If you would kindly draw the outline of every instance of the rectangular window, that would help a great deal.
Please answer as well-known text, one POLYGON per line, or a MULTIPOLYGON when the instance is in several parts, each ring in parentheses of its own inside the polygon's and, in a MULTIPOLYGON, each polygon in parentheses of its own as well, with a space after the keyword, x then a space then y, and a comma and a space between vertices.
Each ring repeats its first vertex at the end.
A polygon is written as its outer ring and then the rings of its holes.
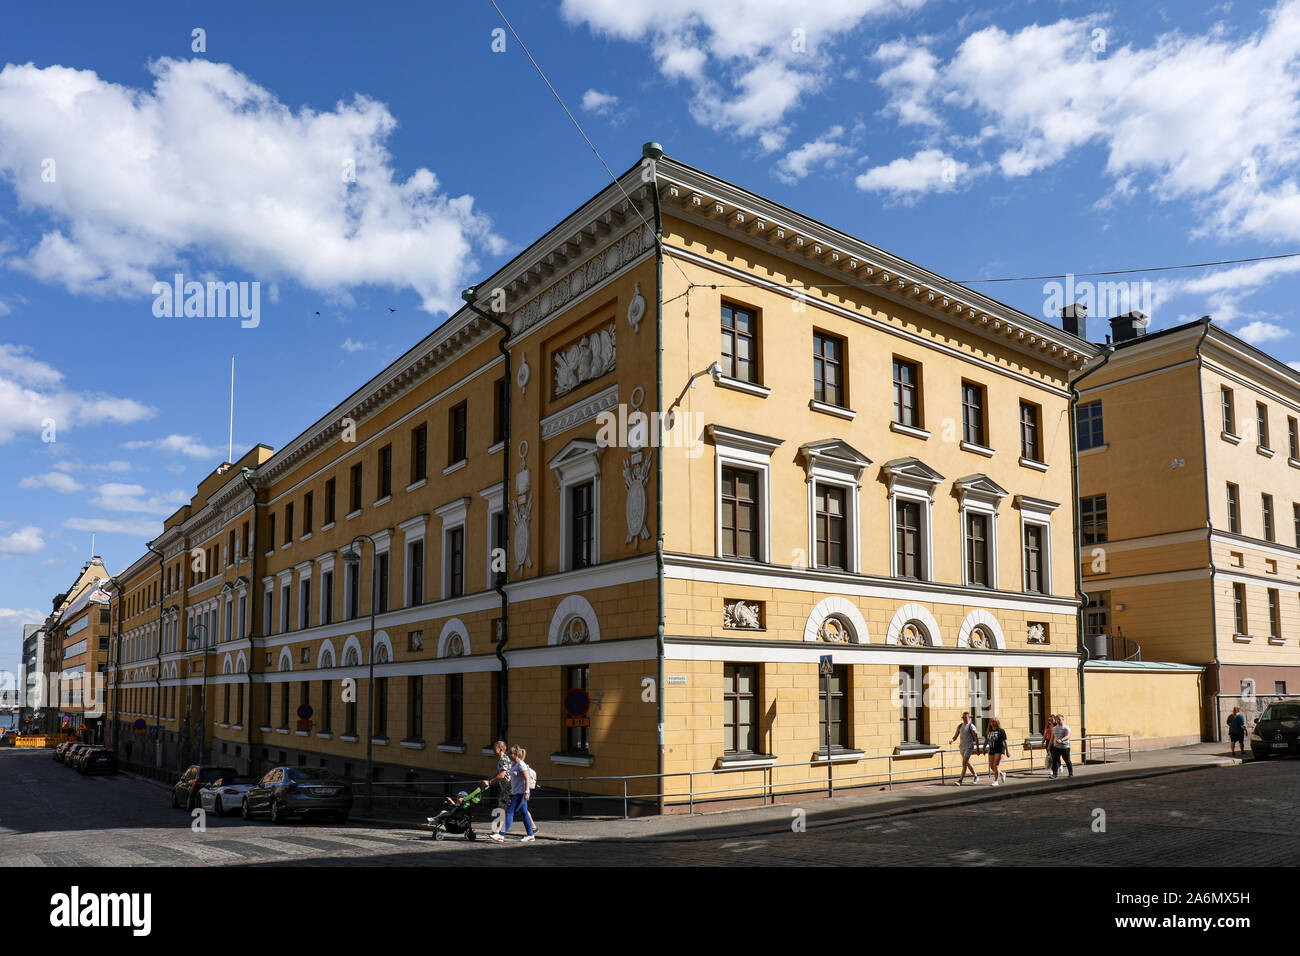
POLYGON ((1022 401, 1020 405, 1020 415, 1021 457, 1027 460, 1037 462, 1041 461, 1040 420, 1040 406, 1022 401))
POLYGON ((918 666, 899 667, 898 674, 900 725, 900 744, 924 744, 924 702, 922 686, 922 668, 918 666))
POLYGON ((1300 503, 1293 503, 1293 519, 1296 547, 1300 549, 1300 503))
POLYGON ((320 722, 322 732, 328 733, 332 731, 332 682, 325 679, 322 683, 321 706, 320 722))
POLYGON ((815 530, 817 566, 848 570, 846 531, 846 490, 840 487, 817 484, 815 495, 815 530))
POLYGON ((726 753, 755 753, 758 745, 758 714, 759 708, 756 664, 724 664, 724 745, 726 753))
POLYGON ((506 526, 504 512, 498 511, 491 514, 491 537, 493 553, 490 557, 488 586, 494 586, 496 579, 492 569, 497 568, 496 574, 504 574, 504 570, 506 558, 506 526))
POLYGON ((236 726, 242 726, 244 719, 245 695, 245 684, 241 682, 237 686, 237 709, 234 718, 236 726))
POLYGON ((963 441, 983 447, 987 447, 985 423, 985 388, 975 383, 963 381, 961 387, 963 426, 963 441))
POLYGON ((375 736, 382 738, 387 738, 388 704, 388 678, 378 678, 375 682, 375 736))
POLYGON ((423 677, 419 675, 410 675, 409 680, 409 715, 408 740, 423 740, 423 677))
POLYGON ((350 470, 350 513, 358 512, 362 509, 363 493, 362 489, 363 481, 363 466, 361 462, 352 466, 350 470))
POLYGON ((814 384, 814 397, 817 402, 846 408, 847 400, 844 385, 843 367, 844 361, 844 344, 843 339, 816 331, 813 336, 814 349, 813 360, 814 384))
POLYGON ((447 721, 446 732, 448 742, 461 743, 464 737, 464 707, 463 674, 455 673, 446 676, 447 721))
POLYGON ((898 576, 921 580, 925 579, 925 565, 922 539, 921 512, 921 503, 912 501, 900 500, 895 503, 896 543, 896 572, 898 576))
POLYGON ((1040 525, 1026 524, 1024 531, 1024 559, 1025 591, 1043 593, 1045 589, 1043 554, 1044 527, 1040 525))
POLYGON ((1245 585, 1241 583, 1233 583, 1234 625, 1237 634, 1247 634, 1247 621, 1245 591, 1245 585))
POLYGON ((294 507, 293 503, 288 503, 285 507, 284 536, 283 544, 290 544, 293 539, 293 529, 294 507))
POLYGON ((1234 533, 1240 533, 1239 492, 1237 484, 1227 483, 1226 487, 1229 530, 1234 533))
POLYGON ((265 592, 264 599, 263 635, 270 635, 273 631, 273 591, 269 587, 265 592))
POLYGON ((242 535, 243 539, 242 553, 246 556, 251 555, 251 531, 250 522, 246 521, 243 524, 243 531, 242 535))
POLYGON ((970 668, 968 673, 969 710, 980 735, 985 736, 988 718, 992 715, 991 670, 982 668, 970 668))
POLYGON ((758 380, 758 369, 756 341, 757 329, 757 318, 753 311, 723 302, 721 309, 721 364, 723 374, 733 379, 756 384, 758 380))
POLYGON ((1031 738, 1036 738, 1041 736, 1045 728, 1046 710, 1046 669, 1030 669, 1028 673, 1029 685, 1028 706, 1029 720, 1029 731, 1031 738))
POLYGON ((1288 417, 1288 446, 1290 459, 1295 460, 1300 460, 1300 428, 1295 417, 1288 417))
POLYGON ((427 442, 428 430, 427 425, 423 424, 412 430, 411 436, 411 456, 410 483, 414 484, 427 478, 427 442))
POLYGON ((322 595, 321 624, 333 624, 333 610, 334 596, 333 592, 334 574, 331 570, 322 572, 322 595))
POLYGON ((359 603, 360 561, 355 561, 347 564, 345 581, 346 589, 346 601, 347 619, 356 619, 359 615, 359 603))
POLYGON ((1268 415, 1267 406, 1261 402, 1257 402, 1257 420, 1258 442, 1259 447, 1267 449, 1270 447, 1269 441, 1268 420, 1268 415))
POLYGON ((1080 451, 1102 446, 1104 442, 1103 413, 1101 401, 1096 401, 1076 407, 1076 422, 1077 446, 1080 451))
POLYGON ((1108 519, 1107 498, 1105 494, 1080 498, 1080 535, 1082 544, 1105 543, 1108 539, 1108 519))
POLYGON ((1261 499, 1263 532, 1265 539, 1271 542, 1275 540, 1273 513, 1273 499, 1271 495, 1262 493, 1261 499))
POLYGON ((568 489, 569 501, 569 569, 588 568, 593 562, 593 553, 595 526, 594 503, 594 483, 589 481, 574 486, 568 489))
POLYGON ((1281 637, 1280 622, 1280 601, 1278 589, 1270 588, 1268 591, 1268 596, 1270 637, 1275 639, 1281 637))
POLYGON ((985 513, 967 513, 966 541, 967 549, 967 583, 986 587, 991 586, 989 558, 989 517, 985 513))
POLYGON ((493 428, 493 445, 504 442, 507 413, 506 403, 508 396, 505 379, 500 377, 494 383, 494 390, 493 407, 494 411, 493 428))
POLYGON ((757 561, 761 559, 758 505, 758 473, 723 466, 721 472, 722 483, 720 504, 721 512, 722 552, 724 556, 741 557, 757 561))
POLYGON ((326 525, 332 524, 335 520, 336 490, 336 479, 332 478, 327 480, 325 487, 325 498, 324 521, 326 525))
POLYGON ((424 600, 423 588, 424 580, 424 544, 422 540, 411 543, 408 547, 408 556, 407 563, 409 602, 411 606, 422 604, 424 600))
POLYGON ((463 402, 449 410, 449 464, 454 464, 466 459, 467 411, 467 404, 463 402))
POLYGON ((311 534, 313 530, 314 493, 309 491, 305 495, 303 501, 303 523, 302 532, 304 536, 311 534))
POLYGON ((390 443, 379 449, 378 458, 378 477, 377 500, 382 500, 391 496, 392 490, 392 447, 390 443))
POLYGON ((280 683, 280 699, 281 703, 280 716, 280 728, 289 729, 290 696, 288 680, 280 683))
MULTIPOLYGON (((584 725, 581 718, 571 718, 564 712, 564 728, 565 754, 587 754, 589 750, 589 725, 584 725)), ((574 690, 588 691, 589 683, 589 668, 585 666, 566 667, 566 682, 565 693, 574 690)))
POLYGON ((897 424, 921 429, 923 418, 921 412, 919 366, 896 357, 893 361, 893 380, 894 420, 897 424))
POLYGON ((377 613, 383 613, 389 611, 389 552, 380 552, 376 557, 376 567, 377 613))
POLYGON ((304 629, 310 627, 311 582, 311 578, 304 578, 300 583, 299 623, 299 627, 304 629))
POLYGON ((827 678, 819 677, 819 727, 817 741, 818 751, 824 753, 826 747, 828 718, 830 723, 830 744, 832 748, 849 748, 849 722, 847 718, 846 700, 852 699, 848 696, 849 670, 848 665, 834 665, 829 681, 829 698, 827 688, 827 678))
POLYGON ((281 589, 281 633, 287 633, 291 628, 290 622, 291 588, 290 584, 284 584, 281 589))
POLYGON ((447 585, 447 597, 458 597, 464 595, 464 527, 451 529, 446 535, 447 585))
MULTIPOLYGON (((276 516, 273 512, 268 515, 268 533, 267 540, 270 550, 274 550, 276 537, 276 516)), ((206 572, 203 577, 207 577, 206 572)))
POLYGON ((1234 394, 1232 389, 1221 385, 1222 430, 1229 435, 1236 435, 1235 423, 1234 394))

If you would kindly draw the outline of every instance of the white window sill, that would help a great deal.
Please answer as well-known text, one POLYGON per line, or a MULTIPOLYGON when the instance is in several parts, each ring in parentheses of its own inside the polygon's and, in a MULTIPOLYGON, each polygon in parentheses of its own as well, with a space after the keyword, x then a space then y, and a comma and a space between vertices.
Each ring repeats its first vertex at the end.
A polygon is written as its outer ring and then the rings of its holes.
POLYGON ((855 762, 865 758, 865 752, 856 750, 834 751, 828 759, 824 752, 815 753, 811 761, 813 764, 840 763, 855 762))
POLYGON ((357 735, 341 734, 339 738, 341 741, 348 742, 357 742, 359 738, 357 735))
POLYGON ((777 757, 770 755, 757 755, 747 758, 728 759, 725 755, 717 759, 719 765, 716 769, 720 771, 739 770, 759 768, 774 766, 777 762, 777 757))
POLYGON ((1241 442, 1241 437, 1226 431, 1221 431, 1221 439, 1235 445, 1241 442))
POLYGON ((405 489, 406 492, 411 492, 420 488, 427 484, 427 478, 424 478, 410 484, 405 489))
POLYGON ((581 756, 558 754, 551 754, 549 758, 551 762, 558 765, 576 767, 592 767, 594 760, 593 756, 581 756))
POLYGON ((289 549, 293 544, 292 540, 288 542, 284 542, 280 547, 281 550, 289 549))
POLYGON ((1104 452, 1108 450, 1108 444, 1105 443, 1086 449, 1081 450, 1077 453, 1080 457, 1091 454, 1104 452))
POLYGON ((1300 459, 1292 458, 1288 457, 1288 463, 1291 467, 1300 468, 1300 459))
POLYGON ((467 458, 451 464, 442 470, 443 476, 448 475, 467 466, 467 458))
POLYGON ((345 520, 350 520, 362 513, 362 509, 358 509, 349 513, 345 516, 345 520))
POLYGON ((275 732, 278 734, 288 735, 290 732, 288 728, 279 727, 281 728, 275 728, 275 732))
POLYGON ((417 750, 425 750, 425 742, 422 740, 403 740, 399 742, 399 746, 403 748, 417 750))
POLYGON ((925 746, 896 747, 893 754, 897 757, 916 757, 929 756, 939 752, 941 748, 931 745, 923 745, 925 746))
POLYGON ((494 444, 488 448, 488 454, 494 454, 501 451, 504 447, 504 439, 494 444))
POLYGON ((970 452, 986 457, 993 457, 995 453, 993 449, 973 443, 962 441, 960 444, 961 449, 965 451, 970 452))
POLYGON ((258 727, 258 731, 265 733, 269 732, 273 729, 268 725, 265 725, 258 727))
POLYGON ((851 421, 856 417, 856 411, 851 409, 845 408, 822 402, 813 399, 809 401, 809 407, 811 410, 831 415, 851 421))
POLYGON ((218 722, 215 726, 225 729, 229 729, 230 725, 227 723, 222 722, 218 722))
POLYGON ((464 744, 444 743, 440 743, 435 746, 438 751, 446 753, 454 753, 463 754, 468 750, 464 744))
POLYGON ((1241 643, 1250 643, 1253 639, 1253 635, 1238 633, 1234 633, 1232 638, 1234 642, 1241 643))
POLYGON ((487 756, 495 757, 496 756, 494 747, 490 746, 485 746, 480 751, 482 755, 487 756))
POLYGON ((928 430, 902 424, 895 421, 890 423, 890 431, 897 433, 925 440, 931 436, 928 430))
POLYGON ((331 521, 321 526, 321 531, 324 532, 332 529, 335 525, 335 521, 331 521))
POLYGON ((1048 464, 1031 459, 1020 457, 1018 462, 1022 466, 1043 472, 1047 472, 1049 468, 1048 464))
POLYGON ((319 739, 324 739, 328 740, 333 738, 332 732, 317 732, 316 735, 319 739))
POLYGON ((1270 636, 1268 643, 1271 645, 1283 645, 1286 643, 1285 638, 1281 637, 1270 636))
POLYGON ((241 724, 233 724, 230 729, 239 730, 243 730, 244 726, 241 724))
POLYGON ((371 743, 375 745, 382 746, 386 746, 389 742, 389 738, 385 737, 371 737, 371 743))
POLYGON ((382 497, 373 502, 372 507, 379 507, 391 501, 391 494, 382 497))
POLYGON ((1257 445, 1256 450, 1257 453, 1267 458, 1272 458, 1275 454, 1274 450, 1263 445, 1257 445))
POLYGON ((729 377, 730 376, 721 375, 714 379, 716 385, 763 398, 767 398, 771 392, 770 388, 754 383, 747 382, 729 377))
POLYGON ((308 532, 303 534, 302 534, 298 540, 301 542, 309 540, 312 536, 312 532, 308 532))

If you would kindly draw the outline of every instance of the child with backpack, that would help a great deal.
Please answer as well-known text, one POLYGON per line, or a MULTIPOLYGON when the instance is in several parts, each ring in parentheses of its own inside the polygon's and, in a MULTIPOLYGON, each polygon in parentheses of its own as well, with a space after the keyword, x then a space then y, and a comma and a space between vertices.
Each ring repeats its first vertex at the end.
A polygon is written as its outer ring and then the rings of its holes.
POLYGON ((528 799, 530 792, 536 785, 536 774, 524 761, 525 752, 523 747, 514 746, 510 748, 511 765, 508 778, 510 780, 512 796, 501 831, 491 835, 492 840, 499 843, 504 842, 504 835, 511 828, 516 813, 522 813, 527 833, 522 842, 535 842, 535 828, 528 810, 528 799))

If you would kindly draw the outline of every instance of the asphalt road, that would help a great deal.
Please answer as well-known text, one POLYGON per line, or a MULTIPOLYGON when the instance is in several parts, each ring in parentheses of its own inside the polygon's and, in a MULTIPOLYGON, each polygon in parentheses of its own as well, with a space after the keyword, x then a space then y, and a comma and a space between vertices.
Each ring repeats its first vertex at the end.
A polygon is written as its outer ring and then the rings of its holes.
POLYGON ((523 845, 516 834, 504 845, 453 837, 436 844, 424 833, 328 823, 293 822, 281 825, 206 816, 204 830, 196 832, 189 814, 169 808, 165 790, 128 776, 86 778, 54 762, 47 751, 0 749, 0 866, 301 865, 319 866, 822 865, 1042 866, 1059 865, 1267 866, 1300 864, 1300 835, 1293 823, 1300 800, 1300 760, 1288 759, 1195 770, 1142 780, 1110 783, 862 821, 818 826, 812 818, 805 832, 745 833, 720 814, 700 818, 689 842, 651 843, 617 839, 573 843, 543 839, 523 845))

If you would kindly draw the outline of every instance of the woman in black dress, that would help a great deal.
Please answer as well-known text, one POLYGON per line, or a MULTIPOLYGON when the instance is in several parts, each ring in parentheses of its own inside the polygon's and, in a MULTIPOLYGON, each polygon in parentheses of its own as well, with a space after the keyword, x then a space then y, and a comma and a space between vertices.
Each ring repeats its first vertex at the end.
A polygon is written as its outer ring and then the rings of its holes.
POLYGON ((999 766, 1001 761, 1008 751, 1008 739, 1006 731, 1002 729, 997 718, 989 718, 986 731, 986 745, 990 772, 993 778, 992 785, 997 787, 1006 777, 1005 771, 1000 771, 999 766))

